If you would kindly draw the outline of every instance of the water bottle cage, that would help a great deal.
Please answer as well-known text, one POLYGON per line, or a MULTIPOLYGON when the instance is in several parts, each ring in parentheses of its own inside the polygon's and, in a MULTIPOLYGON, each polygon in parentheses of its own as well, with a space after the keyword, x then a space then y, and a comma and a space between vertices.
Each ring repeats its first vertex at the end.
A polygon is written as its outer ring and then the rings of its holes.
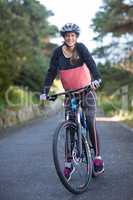
POLYGON ((75 97, 73 97, 70 101, 70 108, 73 110, 71 111, 76 111, 78 107, 77 101, 75 97))

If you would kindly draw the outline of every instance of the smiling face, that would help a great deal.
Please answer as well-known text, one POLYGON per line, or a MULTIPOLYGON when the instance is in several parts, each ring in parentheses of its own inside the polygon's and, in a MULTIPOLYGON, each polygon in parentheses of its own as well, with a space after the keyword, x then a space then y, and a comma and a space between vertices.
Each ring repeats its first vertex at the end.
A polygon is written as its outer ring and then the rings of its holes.
POLYGON ((74 47, 77 41, 77 37, 76 33, 72 32, 67 32, 64 37, 65 43, 70 47, 74 47))

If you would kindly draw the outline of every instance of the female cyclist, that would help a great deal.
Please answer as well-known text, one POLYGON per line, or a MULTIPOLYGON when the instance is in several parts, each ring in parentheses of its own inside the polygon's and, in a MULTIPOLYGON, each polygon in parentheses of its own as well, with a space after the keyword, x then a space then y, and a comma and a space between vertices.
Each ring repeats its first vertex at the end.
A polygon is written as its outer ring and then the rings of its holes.
MULTIPOLYGON (((43 94, 39 95, 41 100, 46 100, 50 88, 58 72, 63 86, 65 90, 81 88, 91 84, 92 88, 92 91, 80 94, 80 96, 82 103, 82 107, 85 109, 88 127, 88 133, 90 136, 91 142, 93 146, 95 151, 94 168, 96 175, 101 174, 104 170, 104 163, 101 157, 100 153, 100 149, 98 136, 98 132, 96 126, 96 122, 95 118, 96 114, 96 100, 95 91, 100 85, 101 81, 101 77, 99 72, 93 59, 85 45, 82 43, 78 43, 77 40, 80 34, 80 29, 78 25, 71 23, 67 23, 61 29, 60 33, 64 40, 63 44, 55 49, 51 58, 50 64, 44 83, 43 94)), ((64 175, 68 178, 70 177, 73 170, 69 159, 66 163, 64 171, 64 175)), ((70 109, 67 105, 67 97, 66 100, 66 109, 70 109)))

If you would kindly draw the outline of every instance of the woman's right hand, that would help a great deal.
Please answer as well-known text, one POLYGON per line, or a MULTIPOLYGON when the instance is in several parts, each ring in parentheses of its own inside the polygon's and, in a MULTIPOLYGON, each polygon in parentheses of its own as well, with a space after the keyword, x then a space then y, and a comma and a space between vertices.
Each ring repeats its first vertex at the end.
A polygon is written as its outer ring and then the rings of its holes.
POLYGON ((93 89, 95 90, 99 88, 102 82, 102 81, 103 80, 100 79, 92 81, 91 85, 92 89, 93 89))

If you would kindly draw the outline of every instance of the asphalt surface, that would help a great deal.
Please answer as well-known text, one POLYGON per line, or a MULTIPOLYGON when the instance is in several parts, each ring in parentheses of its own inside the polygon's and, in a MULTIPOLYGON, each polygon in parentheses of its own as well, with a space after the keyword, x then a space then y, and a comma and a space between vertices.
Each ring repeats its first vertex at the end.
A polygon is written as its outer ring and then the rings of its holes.
POLYGON ((53 132, 56 127, 58 122, 63 119, 62 112, 46 119, 43 118, 34 120, 26 125, 19 127, 8 129, 0 134, 0 200, 60 200, 58 199, 68 200, 133 200, 133 132, 123 127, 118 123, 109 121, 106 121, 106 118, 98 119, 97 125, 100 133, 102 155, 105 163, 105 173, 102 175, 92 180, 90 185, 87 191, 81 195, 74 195, 67 191, 60 182, 58 177, 57 177, 53 163, 52 154, 52 142, 53 132))

